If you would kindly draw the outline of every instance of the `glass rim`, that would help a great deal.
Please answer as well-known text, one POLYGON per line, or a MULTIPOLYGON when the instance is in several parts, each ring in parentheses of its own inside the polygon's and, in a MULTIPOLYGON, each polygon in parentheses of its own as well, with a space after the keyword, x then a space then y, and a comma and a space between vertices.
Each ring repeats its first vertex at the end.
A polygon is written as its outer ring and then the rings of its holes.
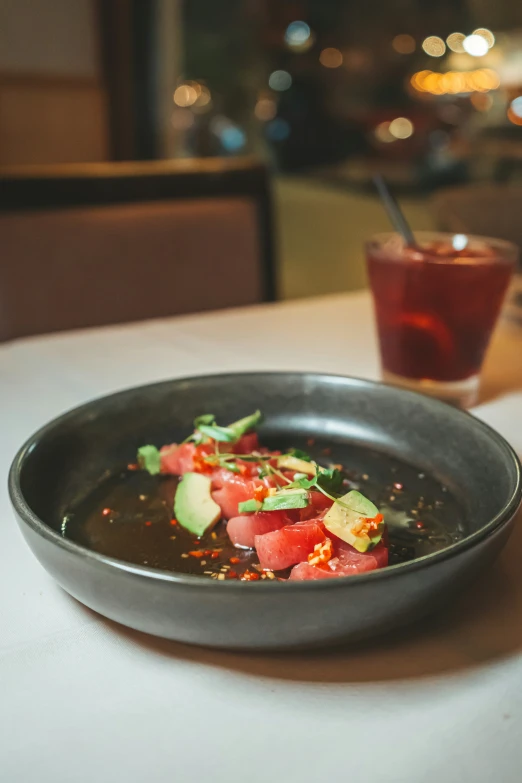
MULTIPOLYGON (((495 251, 495 256, 467 257, 463 255, 457 256, 459 263, 463 264, 474 265, 503 263, 508 264, 516 264, 519 256, 519 248, 515 243, 502 239, 461 232, 449 232, 433 230, 415 231, 415 236, 424 241, 442 240, 451 244, 455 237, 461 235, 467 237, 469 245, 472 249, 474 243, 486 244, 495 251)), ((399 252, 394 253, 384 249, 384 244, 395 238, 402 238, 398 232, 390 231, 388 232, 379 232, 366 239, 365 246, 367 253, 378 254, 380 260, 392 262, 406 262, 453 263, 456 257, 455 255, 437 255, 421 248, 418 252, 422 255, 422 258, 405 258, 402 253, 404 241, 399 252)))

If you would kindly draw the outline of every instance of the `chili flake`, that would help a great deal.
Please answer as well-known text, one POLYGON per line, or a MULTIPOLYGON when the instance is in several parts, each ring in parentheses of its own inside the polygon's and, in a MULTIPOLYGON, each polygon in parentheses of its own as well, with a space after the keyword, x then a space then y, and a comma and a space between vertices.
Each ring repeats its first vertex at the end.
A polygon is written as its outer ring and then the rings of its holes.
POLYGON ((203 552, 202 550, 192 550, 188 552, 188 555, 197 558, 202 558, 204 553, 203 552))
POLYGON ((170 524, 173 526, 175 526, 179 523, 178 522, 177 520, 173 518, 173 519, 170 520, 170 524))
POLYGON ((110 508, 104 508, 102 511, 102 515, 107 516, 112 513, 110 508))
POLYGON ((256 581, 260 579, 260 574, 252 571, 247 570, 242 574, 241 578, 240 576, 241 581, 256 581))
POLYGON ((145 522, 145 526, 149 527, 152 526, 152 521, 148 520, 146 521, 145 522))
POLYGON ((234 556, 229 558, 229 562, 234 565, 240 563, 240 558, 236 556, 234 556))

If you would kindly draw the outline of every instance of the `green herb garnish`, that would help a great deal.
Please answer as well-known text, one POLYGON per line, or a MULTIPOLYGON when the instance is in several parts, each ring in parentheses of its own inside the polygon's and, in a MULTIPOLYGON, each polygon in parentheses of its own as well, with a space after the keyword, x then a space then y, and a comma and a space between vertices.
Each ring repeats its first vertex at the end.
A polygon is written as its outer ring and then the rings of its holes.
POLYGON ((142 469, 147 470, 152 475, 156 475, 160 473, 161 462, 159 449, 152 445, 146 445, 139 448, 137 454, 137 460, 139 465, 142 469))

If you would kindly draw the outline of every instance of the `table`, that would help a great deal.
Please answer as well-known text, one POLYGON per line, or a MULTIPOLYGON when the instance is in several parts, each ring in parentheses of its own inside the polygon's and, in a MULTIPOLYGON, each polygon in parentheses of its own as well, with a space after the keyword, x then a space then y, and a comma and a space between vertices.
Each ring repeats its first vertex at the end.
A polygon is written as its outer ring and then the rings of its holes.
MULTIPOLYGON (((6 783, 143 783, 186 783, 273 780, 306 783, 332 779, 357 783, 456 783, 461 781, 514 783, 522 778, 522 530, 520 526, 494 568, 447 612, 402 634, 354 650, 306 655, 247 655, 193 648, 145 636, 100 618, 65 594, 36 562, 16 528, 3 485, 0 550, 0 779, 6 783)), ((288 369, 329 371, 373 378, 379 374, 369 295, 359 293, 23 340, 0 348, 0 402, 3 415, 1 461, 4 475, 19 444, 47 419, 91 398, 132 385, 177 376, 231 370, 288 369)), ((485 401, 474 413, 499 429, 522 454, 522 334, 503 324, 496 333, 485 371, 485 401)))

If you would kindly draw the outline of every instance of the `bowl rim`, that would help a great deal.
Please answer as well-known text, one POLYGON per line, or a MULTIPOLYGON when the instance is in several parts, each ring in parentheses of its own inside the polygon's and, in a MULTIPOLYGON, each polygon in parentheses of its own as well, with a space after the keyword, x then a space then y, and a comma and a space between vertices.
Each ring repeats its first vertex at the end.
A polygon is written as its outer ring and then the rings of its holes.
POLYGON ((19 449, 12 461, 8 478, 8 490, 11 503, 18 518, 34 532, 74 557, 79 557, 109 571, 113 570, 148 579, 199 589, 217 589, 240 591, 251 589, 249 583, 236 580, 216 580, 206 579, 199 575, 165 571, 151 567, 135 564, 96 552, 62 536, 39 518, 26 501, 20 485, 20 477, 27 457, 41 439, 56 427, 71 419, 96 407, 102 402, 132 395, 140 391, 180 383, 240 378, 260 378, 289 376, 308 377, 341 383, 346 387, 385 388, 389 393, 408 398, 413 402, 421 400, 426 407, 458 418, 467 417, 502 449, 515 468, 515 483, 509 498, 495 516, 480 529, 436 552, 369 572, 326 580, 280 581, 268 580, 256 582, 256 590, 280 590, 333 589, 391 578, 415 571, 443 561, 470 549, 512 520, 522 502, 522 466, 516 452, 503 436, 487 424, 470 413, 420 393, 377 381, 339 374, 308 371, 252 371, 203 374, 173 378, 135 386, 99 396, 75 407, 52 419, 32 434, 19 449))

